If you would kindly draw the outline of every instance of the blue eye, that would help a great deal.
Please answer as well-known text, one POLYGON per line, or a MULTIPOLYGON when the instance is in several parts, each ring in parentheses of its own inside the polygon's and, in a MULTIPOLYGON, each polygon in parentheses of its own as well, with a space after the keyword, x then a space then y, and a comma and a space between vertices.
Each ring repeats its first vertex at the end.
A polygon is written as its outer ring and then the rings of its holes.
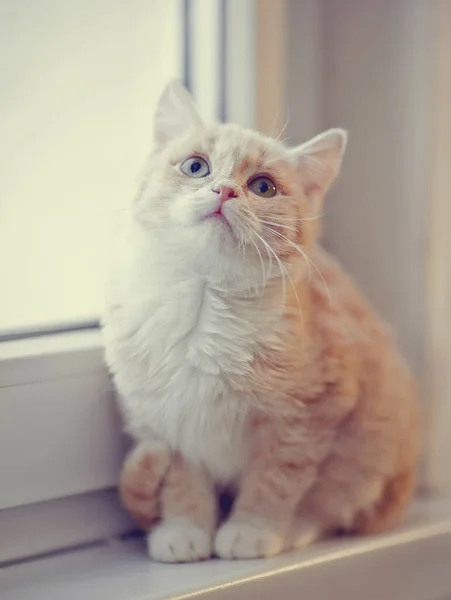
POLYGON ((181 164, 180 168, 183 173, 189 177, 196 178, 201 178, 205 177, 210 174, 210 168, 208 162, 202 157, 195 156, 187 159, 181 164))
POLYGON ((272 180, 268 177, 264 176, 259 176, 255 178, 248 184, 250 189, 257 195, 262 197, 269 198, 274 197, 277 193, 277 189, 275 185, 272 180))

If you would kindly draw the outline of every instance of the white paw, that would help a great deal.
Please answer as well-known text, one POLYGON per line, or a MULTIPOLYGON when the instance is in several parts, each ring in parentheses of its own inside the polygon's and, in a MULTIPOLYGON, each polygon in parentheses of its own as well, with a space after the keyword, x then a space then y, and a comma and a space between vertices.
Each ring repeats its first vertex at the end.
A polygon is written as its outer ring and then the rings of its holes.
POLYGON ((218 557, 225 559, 249 559, 274 556, 282 551, 283 547, 283 538, 279 535, 260 525, 243 522, 237 522, 231 521, 225 523, 218 531, 215 540, 215 552, 218 557))
POLYGON ((148 549, 150 557, 156 561, 174 563, 199 561, 209 558, 212 552, 212 542, 211 537, 208 533, 186 520, 183 519, 164 522, 154 528, 147 537, 148 549))

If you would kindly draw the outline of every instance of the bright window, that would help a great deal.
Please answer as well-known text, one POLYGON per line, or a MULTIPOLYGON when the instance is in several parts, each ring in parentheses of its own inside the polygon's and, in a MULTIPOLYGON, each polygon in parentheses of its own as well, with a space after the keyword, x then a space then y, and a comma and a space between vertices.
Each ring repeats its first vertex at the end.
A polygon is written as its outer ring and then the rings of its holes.
POLYGON ((101 310, 103 284, 114 224, 133 196, 137 174, 150 148, 153 106, 167 79, 182 75, 182 3, 178 0, 92 0, 88 3, 69 0, 16 0, 0 2, 0 283, 0 333, 82 322, 97 318, 101 310))

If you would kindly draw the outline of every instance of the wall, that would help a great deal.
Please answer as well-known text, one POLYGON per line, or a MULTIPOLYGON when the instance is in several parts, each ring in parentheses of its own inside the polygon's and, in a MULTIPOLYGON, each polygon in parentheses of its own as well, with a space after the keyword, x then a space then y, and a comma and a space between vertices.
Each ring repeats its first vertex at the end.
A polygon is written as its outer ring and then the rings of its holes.
POLYGON ((423 278, 426 247, 426 205, 425 200, 427 181, 425 170, 428 152, 427 121, 427 101, 428 69, 426 52, 428 19, 421 0, 321 0, 291 0, 289 68, 291 84, 288 89, 291 117, 289 134, 297 142, 319 130, 338 125, 349 130, 350 138, 342 174, 331 194, 327 205, 325 243, 344 263, 355 276, 378 310, 397 330, 402 347, 418 374, 422 372, 422 346, 425 299, 423 278))

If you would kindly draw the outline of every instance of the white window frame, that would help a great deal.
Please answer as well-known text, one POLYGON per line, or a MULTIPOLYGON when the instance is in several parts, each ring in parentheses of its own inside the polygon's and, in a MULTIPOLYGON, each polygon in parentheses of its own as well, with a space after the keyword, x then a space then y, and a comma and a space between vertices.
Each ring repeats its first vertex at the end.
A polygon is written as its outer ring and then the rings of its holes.
MULTIPOLYGON (((104 366, 100 332, 93 329, 4 342, 0 343, 0 403, 13 397, 25 403, 42 402, 43 411, 49 412, 48 429, 40 432, 51 440, 52 410, 60 399, 70 397, 74 408, 79 397, 96 404, 102 398, 102 407, 93 426, 99 429, 95 459, 87 470, 86 454, 76 463, 80 476, 74 485, 73 470, 64 474, 61 469, 61 448, 52 448, 47 469, 47 495, 43 494, 30 503, 25 497, 6 500, 0 517, 0 561, 22 558, 126 532, 131 528, 130 522, 118 507, 115 488, 124 445, 119 426, 104 426, 116 422, 114 395, 104 366), (18 521, 30 527, 13 527, 18 521), (49 528, 49 521, 59 525, 49 528)), ((192 63, 188 81, 200 105, 217 104, 216 116, 274 134, 282 129, 288 115, 280 108, 287 105, 294 90, 291 72, 287 66, 290 50, 285 43, 290 10, 304 17, 305 31, 297 40, 297 49, 303 47, 298 66, 307 78, 314 74, 315 78, 307 93, 306 107, 300 106, 300 122, 293 116, 286 129, 287 136, 301 134, 306 137, 317 132, 322 124, 318 106, 322 83, 318 67, 318 54, 321 44, 320 9, 315 0, 291 3, 286 0, 185 0, 184 7, 190 10, 192 25, 204 17, 225 20, 225 27, 213 42, 227 51, 223 61, 223 79, 217 77, 215 64, 210 61, 198 68, 192 63), (225 85, 223 98, 218 87, 207 87, 208 80, 225 85), (267 78, 276 88, 273 94, 264 94, 267 78), (242 18, 243 14, 252 15, 252 19, 242 18), (271 44, 266 43, 271 34, 271 44)), ((438 159, 425 174, 431 190, 431 212, 425 235, 433 233, 422 275, 430 287, 425 324, 424 345, 427 369, 424 379, 424 394, 432 400, 433 410, 429 412, 429 452, 424 481, 428 488, 443 491, 451 485, 451 473, 446 458, 451 455, 451 444, 445 423, 451 415, 451 381, 449 377, 451 352, 443 332, 445 327, 450 327, 449 310, 451 284, 444 256, 451 256, 451 239, 445 226, 451 222, 447 190, 451 189, 448 167, 441 158, 451 151, 444 121, 449 118, 447 99, 451 94, 447 60, 451 52, 450 7, 446 0, 438 0, 427 23, 436 33, 434 50, 437 68, 434 72, 434 120, 429 131, 431 145, 438 159)), ((35 475, 33 462, 19 453, 27 451, 32 459, 34 431, 20 431, 25 442, 2 437, 0 421, 0 472, 10 459, 17 468, 16 475, 22 481, 32 481, 35 475)), ((193 55, 199 54, 201 43, 198 35, 190 50, 193 55)), ((77 449, 73 445, 67 452, 73 456, 77 449)), ((414 0, 421 12, 421 0, 414 0)), ((79 413, 78 426, 84 422, 79 413)))
POLYGON ((2 417, 0 424, 0 470, 5 484, 0 495, 0 562, 22 558, 128 531, 130 524, 112 499, 115 495, 110 492, 116 485, 124 445, 117 419, 112 389, 103 361, 100 332, 96 330, 59 334, 0 343, 0 406, 2 417), (26 418, 20 423, 21 411, 31 411, 39 422, 26 418), (21 426, 17 432, 12 429, 15 419, 21 426), (89 518, 95 512, 102 518, 89 518), (86 427, 91 427, 91 434, 86 434, 86 427), (91 449, 86 447, 90 438, 91 449), (21 527, 11 527, 19 522, 21 527), (61 428, 67 428, 67 435, 61 428))

